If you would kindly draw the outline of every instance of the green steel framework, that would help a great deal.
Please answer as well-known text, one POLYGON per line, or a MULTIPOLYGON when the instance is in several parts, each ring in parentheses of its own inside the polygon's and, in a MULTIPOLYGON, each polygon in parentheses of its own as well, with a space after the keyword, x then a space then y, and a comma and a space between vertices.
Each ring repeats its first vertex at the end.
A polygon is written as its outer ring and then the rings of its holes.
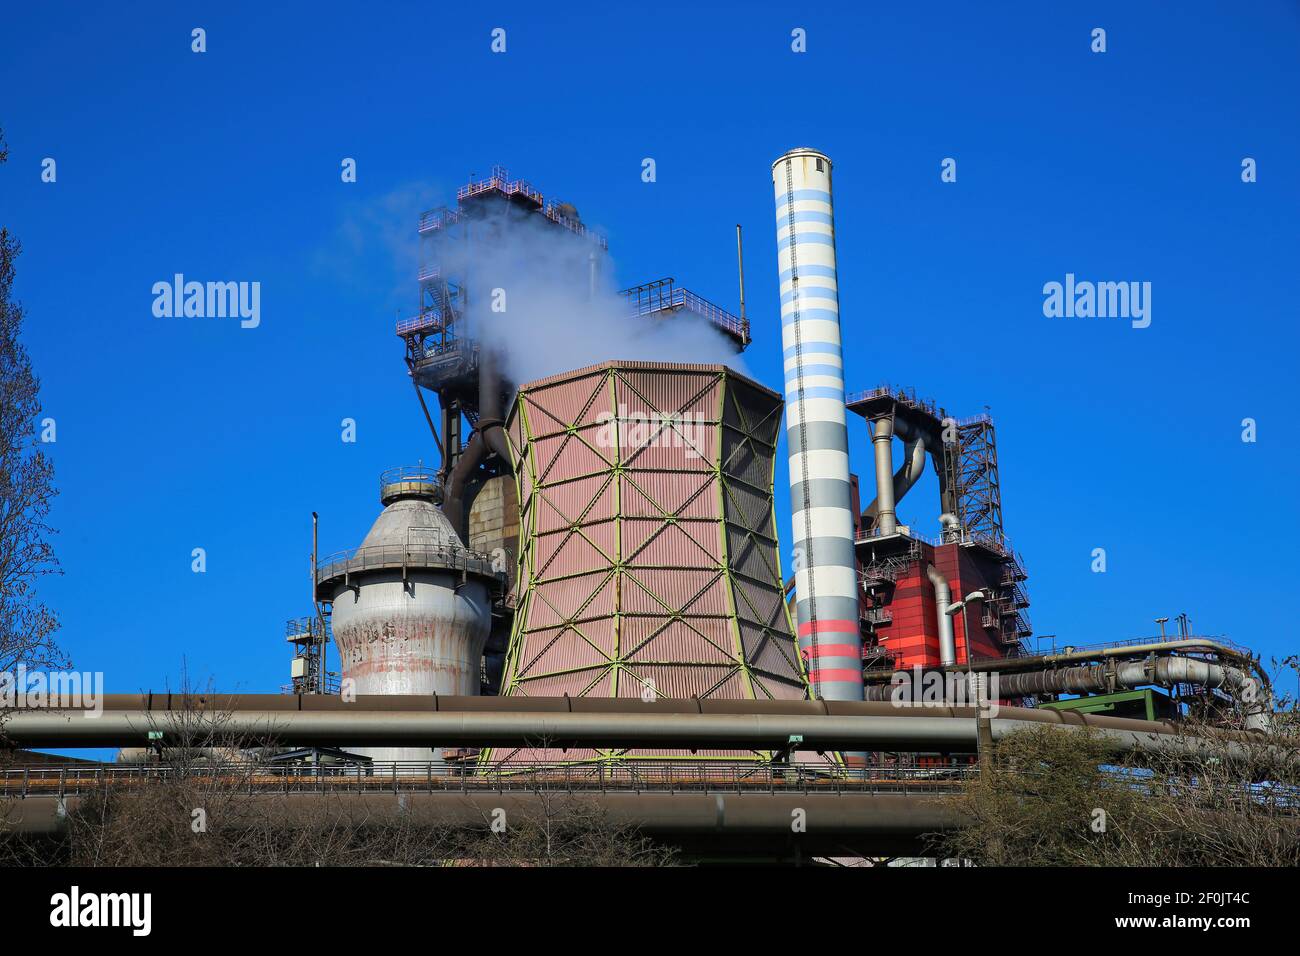
MULTIPOLYGON (((521 520, 516 611, 502 686, 502 696, 526 696, 537 687, 544 696, 713 696, 746 699, 805 698, 806 678, 783 593, 773 499, 776 443, 781 421, 781 397, 724 366, 612 362, 525 385, 519 390, 507 427, 514 457, 521 520), (727 658, 646 659, 639 655, 660 636, 684 629, 713 655, 725 653, 727 658), (711 639, 705 627, 719 615, 691 616, 691 603, 719 584, 724 595, 728 648, 711 639), (677 581, 658 590, 645 578, 679 570, 683 578, 706 569, 713 577, 697 594, 677 581), (692 493, 674 507, 647 488, 655 475, 667 475, 692 493), (685 565, 637 562, 658 539, 665 555, 687 541, 685 565), (583 538, 594 560, 576 568, 556 558, 574 535, 583 538), (549 588, 580 589, 585 582, 589 594, 566 613, 547 597, 549 588), (561 641, 568 641, 566 666, 538 669, 537 663, 561 641), (600 484, 584 503, 557 504, 581 482, 600 484), (638 544, 628 531, 644 521, 647 502, 658 528, 638 544), (612 645, 607 652, 587 632, 612 618, 612 645), (610 584, 614 595, 610 614, 593 617, 588 610, 610 584), (571 411, 559 417, 549 399, 558 388, 571 411), (646 672, 673 674, 674 687, 660 689, 646 672), (635 618, 654 626, 647 638, 628 633, 635 618), (624 602, 647 595, 656 607, 648 614, 624 602), (542 555, 545 535, 564 536, 549 558, 542 555), (598 526, 612 522, 612 535, 602 548, 598 526), (693 502, 707 493, 714 499, 704 515, 693 502), (540 627, 534 621, 553 615, 559 623, 540 627), (612 496, 612 511, 600 513, 605 494, 612 496), (630 402, 642 411, 623 417, 630 402), (692 456, 707 466, 687 467, 692 456)), ((558 753, 550 758, 585 762, 603 760, 768 759, 767 753, 679 753, 612 750, 558 753)), ((526 755, 518 750, 484 754, 486 761, 526 755)))

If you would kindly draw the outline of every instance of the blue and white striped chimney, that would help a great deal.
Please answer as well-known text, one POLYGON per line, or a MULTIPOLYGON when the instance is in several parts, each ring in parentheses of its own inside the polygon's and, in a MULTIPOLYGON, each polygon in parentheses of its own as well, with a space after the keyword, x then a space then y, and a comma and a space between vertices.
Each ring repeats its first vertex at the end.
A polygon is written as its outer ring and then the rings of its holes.
POLYGON ((842 349, 838 302, 830 159, 809 147, 787 152, 773 164, 785 377, 786 419, 793 518, 798 637, 813 694, 827 700, 862 700, 863 690, 859 610, 851 508, 842 349))

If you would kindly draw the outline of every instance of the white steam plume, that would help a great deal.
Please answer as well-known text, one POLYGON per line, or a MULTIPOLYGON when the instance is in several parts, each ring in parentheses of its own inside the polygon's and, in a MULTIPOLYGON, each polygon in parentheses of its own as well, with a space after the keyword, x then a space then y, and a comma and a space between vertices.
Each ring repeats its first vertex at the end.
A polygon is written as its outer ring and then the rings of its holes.
POLYGON ((581 237, 539 215, 501 204, 487 215, 452 226, 449 233, 431 240, 424 251, 427 261, 438 264, 446 277, 465 276, 468 293, 468 335, 503 354, 503 373, 516 384, 613 359, 691 363, 725 364, 744 372, 744 366, 731 341, 703 318, 685 310, 661 319, 630 314, 628 301, 615 290, 612 260, 588 237, 581 237), (593 289, 590 260, 594 252, 597 270, 593 289))

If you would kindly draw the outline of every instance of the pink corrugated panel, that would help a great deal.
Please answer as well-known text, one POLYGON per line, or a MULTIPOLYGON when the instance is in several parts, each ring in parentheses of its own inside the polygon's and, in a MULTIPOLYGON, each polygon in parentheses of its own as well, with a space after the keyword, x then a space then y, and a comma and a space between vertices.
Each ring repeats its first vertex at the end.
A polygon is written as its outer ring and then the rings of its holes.
MULTIPOLYGON (((574 670, 582 668, 603 668, 609 666, 609 658, 597 650, 593 643, 571 629, 556 635, 556 639, 547 644, 529 663, 528 670, 520 675, 534 679, 548 673, 574 670)), ((598 675, 597 671, 593 670, 580 680, 585 684, 598 675)), ((592 635, 592 640, 599 641, 603 636, 597 633, 592 635)), ((580 632, 587 629, 579 627, 580 632)))
POLYGON ((682 612, 700 615, 726 615, 728 611, 726 589, 719 572, 685 568, 676 570, 640 569, 627 574, 638 586, 624 588, 624 608, 630 612, 663 613, 663 606, 682 612), (648 595, 655 595, 663 604, 651 599, 648 595))
POLYGON ((717 665, 738 663, 733 646, 733 640, 726 621, 721 619, 693 619, 689 621, 675 621, 656 629, 634 644, 630 639, 624 641, 624 658, 630 661, 700 663, 717 665))
POLYGON ((733 683, 736 670, 734 666, 695 665, 691 666, 631 665, 625 669, 636 679, 628 682, 620 681, 618 697, 640 697, 646 681, 652 681, 655 692, 658 696, 673 699, 711 696, 719 685, 735 688, 734 697, 744 699, 743 682, 733 683))
MULTIPOLYGON (((563 619, 571 618, 581 610, 595 604, 599 610, 599 602, 593 599, 603 591, 609 590, 613 572, 603 570, 560 580, 538 579, 534 585, 534 600, 543 602, 563 619)), ((532 614, 542 614, 542 608, 535 603, 531 609, 532 614)))
POLYGON ((699 441, 688 445, 675 438, 659 444, 652 443, 635 449, 624 448, 621 460, 624 467, 641 470, 668 470, 687 473, 711 473, 714 466, 710 456, 698 453, 708 449, 699 447, 699 441))
MULTIPOLYGON (((613 558, 607 554, 603 554, 590 539, 590 535, 577 531, 567 531, 538 537, 536 547, 536 574, 539 579, 550 579, 569 574, 603 569, 611 565, 613 558)), ((599 527, 592 527, 591 531, 598 531, 599 527)))
POLYGON ((558 526, 566 527, 579 522, 596 522, 612 518, 615 514, 615 478, 608 472, 551 485, 539 491, 546 504, 538 513, 542 531, 558 526))
POLYGON ((718 418, 718 392, 722 376, 711 372, 650 372, 624 371, 619 374, 616 389, 619 403, 632 410, 692 415, 716 422, 718 418))
POLYGON ((537 478, 540 484, 549 485, 567 479, 596 474, 608 471, 615 453, 612 449, 603 451, 593 447, 571 435, 534 439, 533 446, 537 451, 537 478))
POLYGON ((710 522, 678 522, 670 525, 649 518, 622 521, 623 557, 625 562, 636 567, 654 566, 712 568, 718 567, 718 549, 716 545, 716 525, 710 522), (710 548, 705 544, 712 535, 715 547, 710 548))
MULTIPOLYGON (((520 391, 527 395, 530 406, 535 406, 542 410, 551 422, 558 423, 561 427, 577 423, 588 410, 595 406, 609 405, 605 396, 607 372, 595 372, 560 384, 538 387, 530 383, 523 385, 520 391)), ((535 433, 544 429, 534 427, 535 433)))
POLYGON ((716 518, 718 514, 717 486, 713 475, 708 473, 691 474, 652 472, 634 470, 625 474, 622 479, 623 513, 630 516, 709 518, 716 518))

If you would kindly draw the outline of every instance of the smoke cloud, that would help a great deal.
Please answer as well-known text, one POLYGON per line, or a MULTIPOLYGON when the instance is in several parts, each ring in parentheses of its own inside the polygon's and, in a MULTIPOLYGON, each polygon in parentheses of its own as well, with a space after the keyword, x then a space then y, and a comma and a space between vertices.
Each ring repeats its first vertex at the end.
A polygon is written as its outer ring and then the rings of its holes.
POLYGON ((503 355, 503 373, 516 384, 612 359, 725 364, 744 372, 744 366, 729 339, 705 319, 685 310, 661 319, 630 314, 628 301, 616 291, 613 262, 592 238, 579 236, 534 213, 503 205, 489 215, 452 226, 447 233, 424 241, 423 261, 440 266, 445 276, 464 276, 468 295, 465 333, 503 355))

